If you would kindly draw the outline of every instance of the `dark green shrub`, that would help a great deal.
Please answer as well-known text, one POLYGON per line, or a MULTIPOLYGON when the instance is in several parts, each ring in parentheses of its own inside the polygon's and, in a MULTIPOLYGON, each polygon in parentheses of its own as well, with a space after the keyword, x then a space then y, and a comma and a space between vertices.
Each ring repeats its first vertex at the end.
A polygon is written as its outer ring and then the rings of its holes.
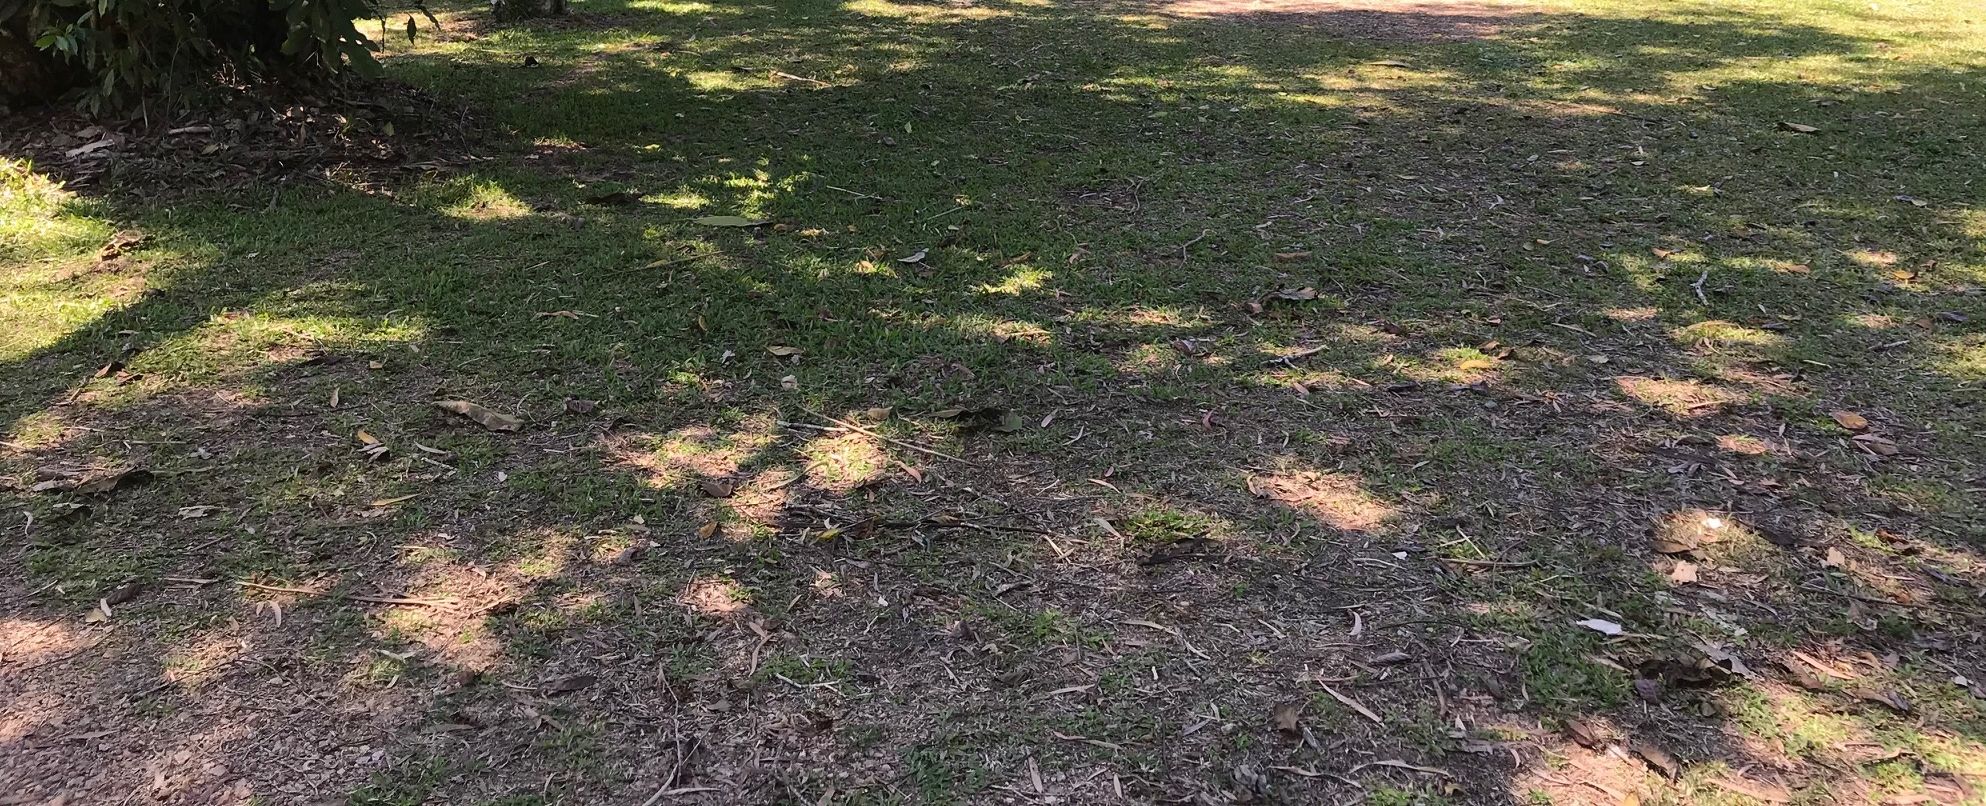
MULTIPOLYGON (((13 100, 44 98, 67 91, 77 91, 85 107, 129 106, 143 99, 172 98, 212 84, 325 77, 347 71, 368 74, 378 70, 370 42, 356 21, 379 16, 378 0, 0 0, 0 76, 0 90, 13 100)), ((416 33, 413 17, 405 22, 409 37, 416 33)))

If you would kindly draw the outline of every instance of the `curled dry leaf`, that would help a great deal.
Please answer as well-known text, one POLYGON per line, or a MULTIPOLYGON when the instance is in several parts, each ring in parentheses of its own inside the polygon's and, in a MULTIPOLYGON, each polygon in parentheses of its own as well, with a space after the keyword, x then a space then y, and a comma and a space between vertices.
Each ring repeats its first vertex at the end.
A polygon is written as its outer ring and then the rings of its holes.
POLYGON ((1861 699, 1883 705, 1899 713, 1907 714, 1912 711, 1911 703, 1899 693, 1893 690, 1886 689, 1858 690, 1855 695, 1861 699))
POLYGON ((1676 779, 1682 771, 1682 764, 1671 754, 1659 746, 1644 740, 1635 740, 1630 742, 1629 749, 1656 771, 1666 778, 1676 779))
POLYGON ((1838 410, 1830 413, 1830 417, 1843 428, 1853 431, 1860 431, 1868 429, 1871 423, 1862 415, 1852 411, 1838 410))
POLYGON ((512 432, 519 430, 523 422, 518 418, 491 410, 475 403, 464 400, 446 400, 435 403, 438 408, 471 419, 491 431, 512 432))
POLYGON ((1611 736, 1598 725, 1586 720, 1574 718, 1566 721, 1565 730, 1568 737, 1581 746, 1591 749, 1600 749, 1611 742, 1611 736))
POLYGON ((701 525, 697 530, 696 534, 699 539, 708 539, 719 536, 722 531, 722 526, 718 521, 712 520, 701 525))
POLYGON ((153 477, 151 472, 141 468, 133 468, 94 476, 84 480, 74 486, 74 492, 85 494, 105 494, 129 486, 133 486, 147 482, 153 477))
POLYGON ((731 497, 735 492, 736 484, 733 479, 725 478, 707 478, 700 483, 700 490, 707 496, 721 499, 731 497))
POLYGON ((593 685, 598 681, 596 676, 585 674, 580 674, 548 681, 539 687, 540 693, 554 696, 581 690, 593 685))
POLYGON ((1610 637, 1621 635, 1624 631, 1623 626, 1618 623, 1598 618, 1588 618, 1574 623, 1610 637))
POLYGON ((1662 685, 1659 680, 1647 677, 1637 676, 1633 682, 1633 689, 1637 697, 1643 701, 1652 703, 1660 701, 1662 694, 1662 685))
POLYGON ((1852 439, 1859 446, 1879 456, 1894 456, 1900 451, 1894 442, 1876 435, 1864 433, 1855 435, 1852 439))
POLYGON ((770 345, 765 349, 768 353, 776 357, 793 357, 802 355, 805 352, 800 348, 782 345, 770 345))
POLYGON ((104 594, 102 601, 108 605, 116 605, 123 604, 132 600, 142 591, 142 585, 135 581, 128 581, 117 586, 104 594))
POLYGON ((1821 130, 1817 127, 1790 121, 1780 121, 1778 126, 1787 131, 1802 134, 1816 134, 1821 130))
POLYGON ((1272 714, 1272 723, 1276 730, 1290 736, 1300 735, 1299 722, 1303 707, 1303 702, 1284 702, 1275 708, 1272 714))

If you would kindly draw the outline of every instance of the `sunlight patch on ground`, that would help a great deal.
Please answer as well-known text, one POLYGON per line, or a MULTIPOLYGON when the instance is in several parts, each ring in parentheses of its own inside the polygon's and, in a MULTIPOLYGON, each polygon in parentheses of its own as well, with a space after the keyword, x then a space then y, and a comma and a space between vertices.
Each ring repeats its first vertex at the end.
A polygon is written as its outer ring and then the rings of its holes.
POLYGON ((807 480, 814 486, 838 492, 849 492, 879 479, 889 466, 889 458, 883 451, 878 440, 860 433, 849 433, 811 440, 801 449, 807 480))
POLYGON ((1044 269, 1017 265, 1007 276, 997 283, 982 284, 978 289, 983 293, 1010 296, 1020 296, 1044 288, 1047 282, 1054 278, 1054 273, 1044 269))
POLYGON ((893 19, 919 24, 949 24, 968 21, 988 20, 1013 16, 1014 12, 991 5, 944 6, 891 2, 887 0, 852 0, 843 4, 842 8, 849 12, 869 17, 893 19))
POLYGON ((473 183, 458 200, 440 208, 442 213, 451 217, 474 221, 495 221, 522 218, 532 214, 531 206, 496 183, 487 181, 473 183))
POLYGON ((1614 379, 1616 388, 1627 397, 1652 408, 1660 409, 1678 417, 1697 417, 1714 413, 1748 399, 1744 394, 1691 379, 1668 379, 1638 376, 1622 376, 1614 379))
POLYGON ((1351 532, 1372 532, 1400 517, 1398 509, 1371 494, 1357 477, 1342 473, 1296 471, 1252 476, 1247 480, 1248 491, 1256 497, 1276 502, 1307 515, 1332 528, 1351 532))
POLYGON ((638 469, 645 474, 644 482, 654 489, 673 489, 697 479, 721 479, 735 477, 748 463, 757 459, 776 442, 769 423, 762 423, 762 428, 728 433, 707 425, 692 425, 680 427, 660 436, 639 434, 611 435, 602 438, 602 447, 625 466, 638 469))
POLYGON ((1787 342, 1784 336, 1771 332, 1722 320, 1707 320, 1671 330, 1671 337, 1679 343, 1689 345, 1705 343, 1722 346, 1783 347, 1787 342))
POLYGON ((957 333, 968 338, 983 339, 1005 344, 1010 343, 1044 348, 1051 347, 1055 342, 1055 336, 1051 331, 1035 323, 982 314, 963 314, 953 318, 952 324, 957 333))
POLYGON ((629 9, 647 10, 676 15, 698 15, 722 13, 729 14, 745 13, 740 9, 731 6, 686 0, 632 0, 628 4, 629 9))
POLYGON ((705 575, 692 580, 682 589, 677 598, 679 604, 700 615, 723 619, 740 616, 748 612, 752 602, 751 594, 735 580, 723 576, 705 575))

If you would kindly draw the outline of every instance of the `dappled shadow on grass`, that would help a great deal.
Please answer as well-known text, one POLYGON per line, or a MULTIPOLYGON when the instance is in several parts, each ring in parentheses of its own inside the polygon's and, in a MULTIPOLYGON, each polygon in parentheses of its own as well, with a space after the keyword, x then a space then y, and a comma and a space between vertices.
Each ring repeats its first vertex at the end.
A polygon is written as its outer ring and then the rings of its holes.
MULTIPOLYGON (((10 631, 61 635, 33 665, 102 635, 115 650, 19 671, 7 745, 53 770, 106 741, 130 758, 90 792, 151 783, 189 798, 333 796, 380 772, 369 798, 622 797, 678 788, 708 799, 1170 797, 1273 791, 1303 802, 1400 785, 1477 801, 1654 788, 1637 764, 1570 746, 1562 719, 1660 741, 1693 767, 1678 791, 1710 791, 1718 777, 1842 796, 1871 777, 1979 773, 1977 706, 1947 680, 1980 658, 1962 619, 1976 612, 1977 379, 1951 356, 1977 337, 1980 245, 1961 192, 1976 170, 1909 109, 1968 98, 1977 72, 1849 63, 1833 85, 1721 74, 1744 60, 1862 56, 1874 46, 1844 33, 1734 14, 1694 21, 1543 15, 1466 46, 1317 38, 1315 31, 1109 16, 1095 7, 855 5, 614 16, 620 27, 508 30, 394 67, 485 101, 521 144, 494 160, 375 196, 327 187, 125 211, 155 241, 126 272, 156 271, 139 298, 0 368, 14 477, 60 462, 144 463, 162 476, 65 518, 41 495, 6 587, 31 609, 10 631), (1698 642, 1734 649, 1771 680, 1634 701, 1632 669, 1698 642), (1745 524, 1753 536, 1696 552, 1699 583, 1672 583, 1648 536, 1664 516, 1701 510, 1745 524), (1802 709, 1839 709, 1839 733, 1904 751, 1828 769, 1802 709), (332 760, 293 781, 254 707, 267 702, 332 760), (521 434, 487 434, 427 404, 461 396, 527 417, 521 434), (1795 647, 1843 675, 1808 693, 1768 662, 1795 647), (76 614, 128 577, 148 586, 103 626, 80 626, 76 614), (443 609, 239 587, 235 580, 354 596, 453 600, 443 609), (1909 690, 1915 723, 1884 718, 1869 688, 1909 690), (697 229, 685 217, 746 214, 776 223, 744 231, 697 229), (1819 110, 1842 123, 1821 137, 1783 129, 1819 110), (1640 636, 1609 640, 1570 622, 1611 619, 1640 636), (84 380, 131 341, 139 350, 104 379, 84 380), (939 410, 992 406, 1020 417, 943 417, 939 410), (361 430, 389 448, 383 462, 359 454, 361 430), (1827 416, 1839 408, 1867 415, 1854 431, 1827 416), (1300 721, 1285 732, 1270 715, 1293 703, 1300 721)), ((51 779, 24 762, 7 774, 52 796, 51 779)))

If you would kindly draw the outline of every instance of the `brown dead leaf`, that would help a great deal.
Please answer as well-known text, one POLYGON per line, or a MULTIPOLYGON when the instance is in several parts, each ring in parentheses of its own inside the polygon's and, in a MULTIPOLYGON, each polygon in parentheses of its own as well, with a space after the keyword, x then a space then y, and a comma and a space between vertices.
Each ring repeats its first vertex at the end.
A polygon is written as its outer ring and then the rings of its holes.
POLYGON ((736 481, 729 478, 707 478, 700 482, 700 489, 708 497, 721 499, 731 497, 736 491, 736 481))
POLYGON ((1300 735, 1299 723, 1304 704, 1300 701, 1282 703, 1275 708, 1272 715, 1272 723, 1276 730, 1288 736, 1296 736, 1300 735))
POLYGON ((1853 431, 1859 431, 1866 430, 1870 425, 1869 421, 1862 415, 1852 411, 1838 410, 1830 413, 1830 417, 1843 428, 1853 431))
POLYGON ((491 431, 512 432, 519 430, 523 422, 518 418, 491 410, 475 403, 464 400, 446 400, 436 402, 436 406, 443 410, 469 418, 491 431))
POLYGON ((82 494, 105 494, 129 486, 134 486, 149 481, 153 475, 150 471, 140 468, 132 468, 98 475, 83 480, 73 486, 73 491, 82 494))
POLYGON ((1681 585, 1697 583, 1699 567, 1692 562, 1679 560, 1672 569, 1669 575, 1669 580, 1674 584, 1681 585))
POLYGON ((112 605, 123 604, 132 600, 142 591, 142 585, 134 580, 119 585, 104 594, 102 600, 105 604, 112 605))
POLYGON ((555 696, 581 690, 594 685, 597 681, 597 677, 587 674, 580 674, 548 681, 539 687, 539 692, 546 695, 555 696))
POLYGON ((1591 749, 1599 749, 1611 742, 1611 737, 1599 726, 1589 721, 1575 718, 1567 720, 1565 724, 1565 731, 1568 737, 1581 746, 1591 749))
POLYGON ((1854 692, 1858 698, 1883 705, 1901 714, 1909 714, 1912 710, 1912 704, 1899 693, 1890 689, 1864 689, 1854 692))
POLYGON ((1682 771, 1682 765, 1674 756, 1659 746, 1644 740, 1637 739, 1629 742, 1629 750, 1666 778, 1676 779, 1682 771))
POLYGON ((765 349, 770 355, 783 358, 800 356, 805 352, 800 348, 790 346, 778 345, 771 345, 765 349))
POLYGON ((1782 121, 1777 124, 1781 129, 1795 133, 1804 134, 1815 134, 1820 132, 1820 128, 1809 125, 1788 121, 1782 121))
POLYGON ((711 520, 701 525, 697 531, 697 537, 701 539, 709 539, 720 535, 722 530, 721 524, 715 520, 711 520))
POLYGON ((1320 687, 1331 697, 1376 724, 1383 725, 1384 721, 1379 716, 1364 705, 1353 699, 1320 682, 1320 687))
POLYGON ((1894 456, 1900 451, 1895 443, 1877 435, 1864 433, 1855 435, 1852 439, 1855 444, 1879 456, 1894 456))

